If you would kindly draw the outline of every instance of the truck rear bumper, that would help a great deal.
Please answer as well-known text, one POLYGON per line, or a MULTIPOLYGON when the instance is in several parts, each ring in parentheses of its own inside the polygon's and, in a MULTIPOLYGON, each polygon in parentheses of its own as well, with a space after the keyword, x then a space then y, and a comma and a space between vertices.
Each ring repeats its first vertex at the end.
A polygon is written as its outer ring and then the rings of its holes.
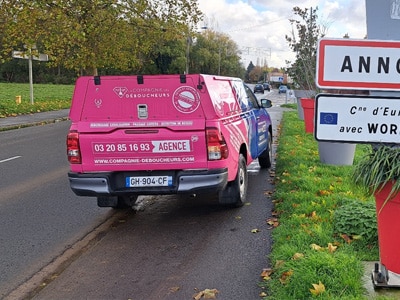
POLYGON ((81 173, 69 172, 68 175, 71 189, 77 196, 104 196, 137 194, 138 195, 151 195, 191 193, 210 192, 217 192, 225 188, 228 181, 228 171, 225 167, 224 169, 210 170, 173 171, 147 172, 116 172, 94 173, 81 173), (172 185, 167 187, 136 187, 134 188, 125 186, 126 178, 132 176, 142 176, 167 175, 172 175, 172 185))

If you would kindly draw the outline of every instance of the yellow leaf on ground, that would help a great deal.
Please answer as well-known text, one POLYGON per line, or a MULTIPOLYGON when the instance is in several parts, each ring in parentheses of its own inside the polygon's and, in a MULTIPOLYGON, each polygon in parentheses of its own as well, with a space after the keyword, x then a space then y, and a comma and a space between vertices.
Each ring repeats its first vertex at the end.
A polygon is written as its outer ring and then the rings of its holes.
POLYGON ((328 247, 327 248, 330 253, 332 253, 336 251, 337 247, 338 246, 334 246, 332 243, 328 243, 328 247))
POLYGON ((320 246, 316 244, 311 244, 311 247, 313 250, 320 251, 324 249, 320 246))
POLYGON ((252 229, 251 232, 253 233, 257 233, 261 231, 258 229, 252 229))
POLYGON ((314 288, 315 289, 310 289, 310 291, 313 295, 317 296, 323 293, 324 291, 325 293, 325 287, 321 282, 320 280, 318 284, 312 284, 314 288))
POLYGON ((300 253, 295 253, 292 257, 293 260, 297 260, 304 257, 304 254, 300 253))
POLYGON ((293 270, 289 270, 289 271, 282 273, 281 277, 279 279, 282 284, 286 284, 290 278, 293 274, 293 270))
POLYGON ((270 268, 265 268, 260 275, 262 277, 269 277, 273 272, 274 271, 270 268))
POLYGON ((275 267, 276 269, 284 265, 285 261, 283 260, 276 260, 275 267))
POLYGON ((216 299, 216 295, 220 292, 216 289, 206 289, 202 291, 194 295, 193 294, 193 299, 197 300, 204 299, 216 299))
POLYGON ((268 219, 267 218, 266 223, 269 225, 274 227, 278 227, 279 225, 278 218, 274 217, 272 217, 268 219))
POLYGON ((320 196, 324 196, 332 194, 332 192, 327 190, 321 190, 316 193, 320 196))
POLYGON ((341 236, 346 242, 346 243, 350 244, 352 241, 352 240, 349 236, 345 234, 341 234, 341 236))

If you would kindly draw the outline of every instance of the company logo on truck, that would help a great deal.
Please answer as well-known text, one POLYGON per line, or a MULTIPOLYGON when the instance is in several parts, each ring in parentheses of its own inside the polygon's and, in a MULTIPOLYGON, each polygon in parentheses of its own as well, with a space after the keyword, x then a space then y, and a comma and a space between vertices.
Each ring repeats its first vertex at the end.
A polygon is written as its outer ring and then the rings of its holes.
POLYGON ((200 103, 200 98, 197 92, 194 88, 188 86, 184 86, 177 89, 176 89, 173 95, 172 101, 174 106, 179 112, 184 113, 191 113, 193 112, 199 107, 200 103))
POLYGON ((116 95, 120 98, 123 98, 126 93, 129 90, 125 87, 114 87, 113 91, 114 91, 116 95))

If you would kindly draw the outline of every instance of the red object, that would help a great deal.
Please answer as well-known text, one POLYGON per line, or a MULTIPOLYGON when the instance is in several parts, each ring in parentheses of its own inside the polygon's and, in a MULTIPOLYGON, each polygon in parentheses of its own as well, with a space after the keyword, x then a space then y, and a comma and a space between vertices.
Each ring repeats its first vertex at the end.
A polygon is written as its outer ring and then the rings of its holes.
POLYGON ((395 194, 394 197, 387 201, 386 200, 392 188, 392 184, 389 183, 379 192, 375 194, 377 216, 379 244, 380 260, 381 264, 385 266, 387 270, 389 270, 400 275, 400 241, 399 237, 400 227, 400 194, 395 194))
POLYGON ((315 100, 311 98, 301 98, 300 101, 301 101, 301 105, 303 109, 304 115, 305 129, 306 133, 313 133, 314 131, 314 122, 315 104, 315 100))

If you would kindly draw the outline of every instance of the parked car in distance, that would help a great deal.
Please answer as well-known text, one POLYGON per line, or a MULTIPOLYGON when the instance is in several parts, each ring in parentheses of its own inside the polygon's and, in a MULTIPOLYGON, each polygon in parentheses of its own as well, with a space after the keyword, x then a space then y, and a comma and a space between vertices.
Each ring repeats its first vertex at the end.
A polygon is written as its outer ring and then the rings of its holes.
POLYGON ((259 93, 264 93, 264 88, 262 84, 256 84, 254 87, 254 93, 261 92, 259 93))
POLYGON ((286 85, 282 85, 280 86, 279 87, 279 94, 282 93, 286 93, 288 89, 286 85))
POLYGON ((269 84, 265 82, 264 84, 263 82, 263 86, 264 90, 265 92, 265 90, 270 91, 270 85, 269 84))

